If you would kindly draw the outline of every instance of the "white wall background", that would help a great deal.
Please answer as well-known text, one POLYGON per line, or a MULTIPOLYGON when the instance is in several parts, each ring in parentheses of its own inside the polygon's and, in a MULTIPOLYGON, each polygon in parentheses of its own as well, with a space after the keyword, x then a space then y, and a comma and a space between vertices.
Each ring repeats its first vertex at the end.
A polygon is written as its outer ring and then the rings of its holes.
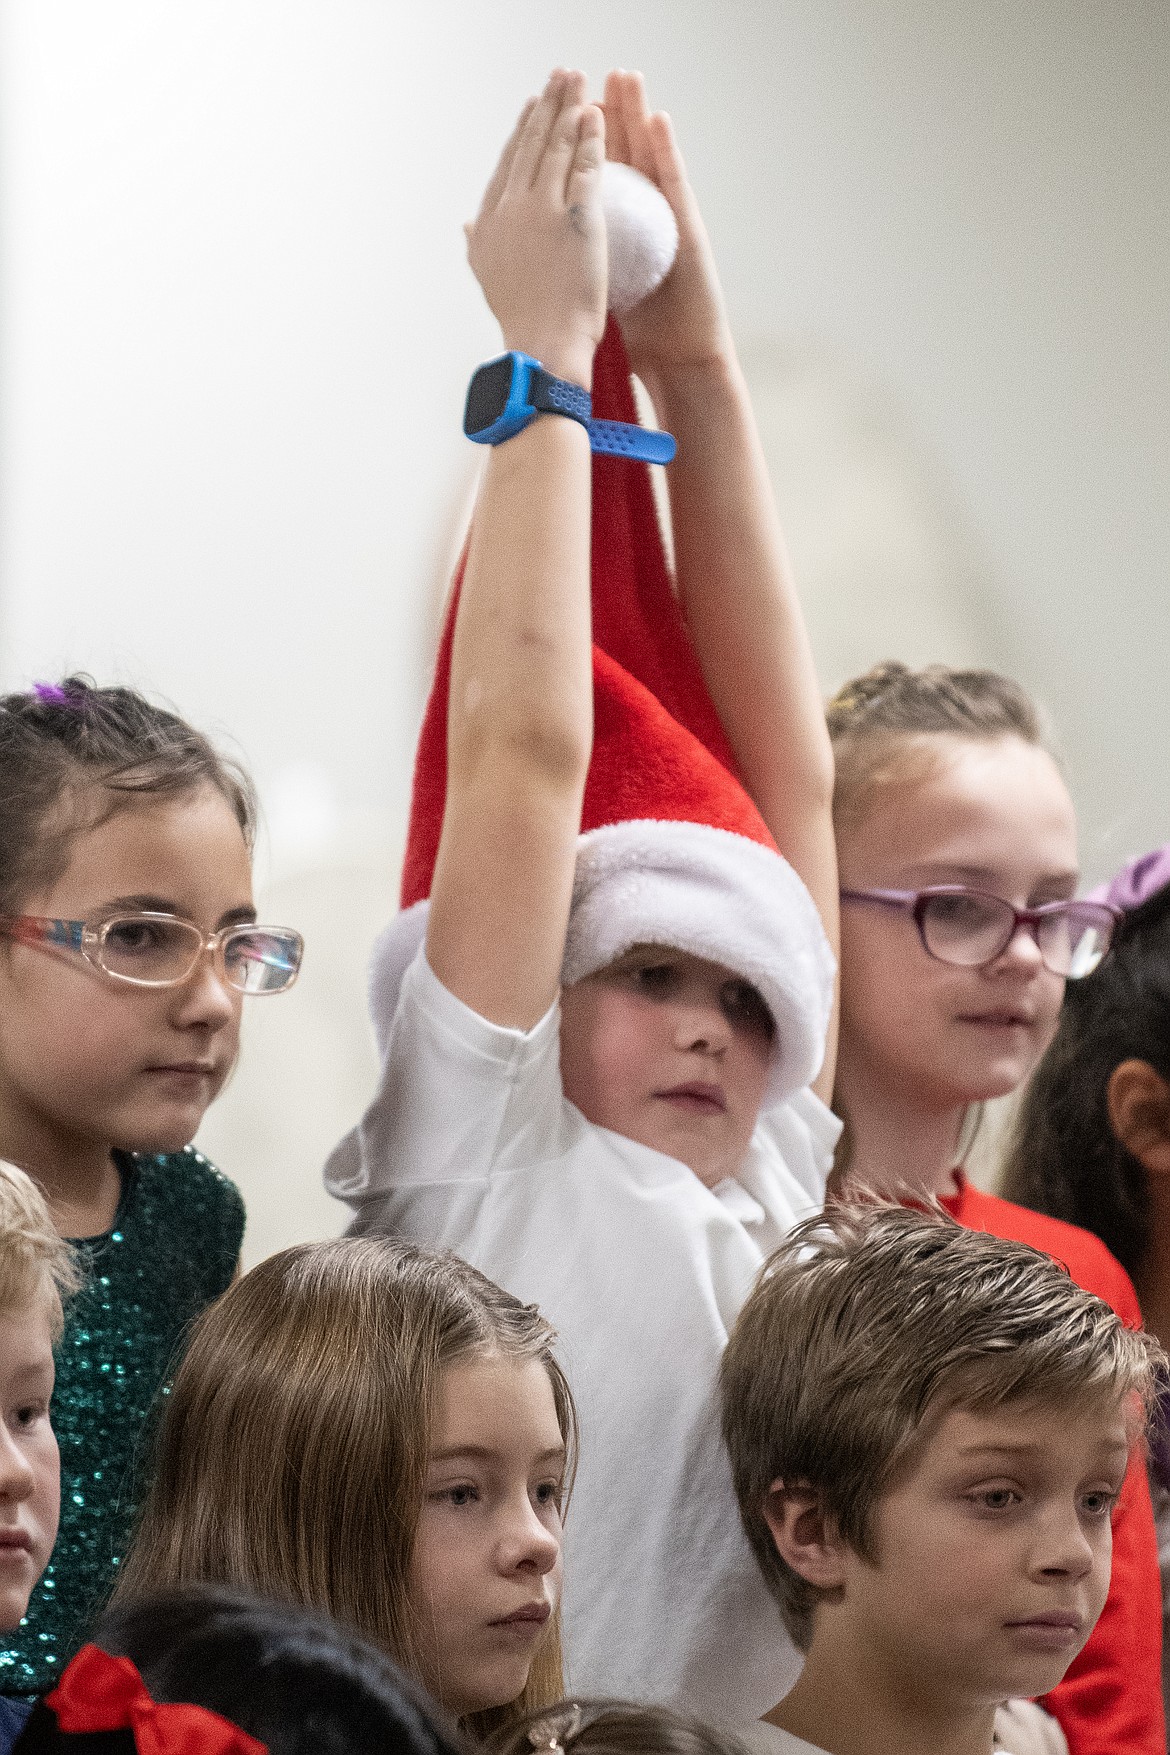
POLYGON ((364 954, 394 895, 394 872, 438 596, 467 502, 473 466, 458 431, 464 381, 497 340, 463 260, 461 233, 515 109, 553 63, 643 66, 655 100, 672 109, 716 243, 735 327, 745 349, 826 685, 880 656, 992 659, 1013 667, 1053 710, 1084 819, 1086 868, 1093 876, 1170 832, 1165 672, 1170 535, 1170 226, 1170 11, 1161 0, 901 0, 561 0, 198 0, 8 0, 0 12, 0 181, 3 407, 0 417, 0 686, 79 667, 161 691, 199 723, 232 734, 260 779, 270 826, 260 865, 266 911, 306 927, 312 947, 301 987, 251 1016, 244 1065, 201 1137, 243 1184, 251 1206, 249 1257, 339 1222, 315 1181, 322 1152, 359 1107, 373 1071, 360 998, 364 954))

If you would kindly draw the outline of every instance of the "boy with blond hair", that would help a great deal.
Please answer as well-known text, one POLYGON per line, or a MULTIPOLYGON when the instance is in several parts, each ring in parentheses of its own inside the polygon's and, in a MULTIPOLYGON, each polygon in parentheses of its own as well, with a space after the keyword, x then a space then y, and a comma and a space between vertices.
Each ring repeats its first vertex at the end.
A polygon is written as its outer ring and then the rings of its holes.
POLYGON ((1057 1685, 1089 1637, 1110 1586, 1111 1520, 1164 1356, 1151 1337, 1127 1330, 1105 1303, 1077 1287, 1054 1261, 1028 1247, 961 1228, 938 1212, 838 1205, 799 1226, 775 1253, 740 1315, 722 1367, 723 1427, 745 1531, 790 1632, 807 1656, 799 1681, 762 1722, 760 1746, 788 1755, 1024 1755, 1067 1747, 1059 1727, 1030 1702, 1057 1685))
MULTIPOLYGON (((59 1456, 49 1414, 55 1374, 53 1348, 63 1329, 62 1295, 76 1288, 76 1277, 69 1246, 58 1236, 41 1192, 23 1171, 0 1160, 0 1630, 18 1627, 32 1591, 51 1555, 57 1532, 59 1505, 59 1456)), ((6 1755, 28 1714, 29 1705, 0 1696, 0 1755, 6 1755)), ((7 1680, 0 1670, 0 1691, 7 1680)))

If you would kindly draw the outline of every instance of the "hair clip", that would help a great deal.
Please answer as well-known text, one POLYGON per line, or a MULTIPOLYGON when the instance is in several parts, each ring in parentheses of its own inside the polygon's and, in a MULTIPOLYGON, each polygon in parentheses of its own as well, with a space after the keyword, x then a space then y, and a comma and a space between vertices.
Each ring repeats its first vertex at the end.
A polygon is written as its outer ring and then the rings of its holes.
POLYGON ((529 1745, 536 1751, 557 1752, 562 1755, 582 1729, 583 1711, 579 1703, 573 1702, 536 1720, 527 1732, 529 1745))
POLYGON ((76 704, 73 696, 60 686, 56 684, 41 682, 34 682, 30 691, 43 703, 53 705, 72 706, 76 704))
POLYGON ((70 1735, 93 1733, 127 1733, 137 1755, 268 1755, 267 1747, 221 1715, 197 1705, 154 1701, 133 1662, 123 1657, 113 1657, 89 1643, 74 1657, 57 1686, 38 1707, 41 1747, 67 1747, 70 1735))

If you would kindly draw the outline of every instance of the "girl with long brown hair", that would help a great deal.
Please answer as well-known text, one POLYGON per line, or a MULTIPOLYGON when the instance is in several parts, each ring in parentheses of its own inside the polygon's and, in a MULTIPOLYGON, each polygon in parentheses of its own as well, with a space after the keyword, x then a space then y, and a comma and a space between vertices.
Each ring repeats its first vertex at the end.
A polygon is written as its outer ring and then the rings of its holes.
POLYGON ((568 1385, 552 1351, 553 1332, 534 1306, 523 1305, 456 1257, 386 1239, 336 1239, 292 1248, 267 1259, 238 1282, 201 1318, 174 1383, 160 1429, 156 1475, 116 1594, 119 1602, 149 1591, 199 1583, 228 1585, 321 1610, 387 1651, 473 1732, 484 1734, 562 1693, 559 1624, 561 1513, 575 1447, 575 1415, 568 1385))

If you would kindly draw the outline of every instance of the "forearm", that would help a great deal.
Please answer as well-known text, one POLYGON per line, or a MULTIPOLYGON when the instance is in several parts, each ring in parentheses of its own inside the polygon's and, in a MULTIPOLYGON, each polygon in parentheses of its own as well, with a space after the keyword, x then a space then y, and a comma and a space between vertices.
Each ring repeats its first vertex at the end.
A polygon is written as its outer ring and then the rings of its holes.
POLYGON ((831 851, 832 755, 812 655, 744 379, 730 351, 719 358, 656 378, 649 386, 662 422, 678 439, 678 453, 667 474, 680 598, 708 686, 751 793, 779 845, 817 896, 831 936, 835 936, 835 873, 831 851))
POLYGON ((544 416, 489 454, 477 506, 453 646, 448 732, 449 789, 484 783, 493 787, 528 774, 534 784, 583 787, 591 740, 592 701, 589 572, 590 469, 588 437, 576 422, 544 416))

